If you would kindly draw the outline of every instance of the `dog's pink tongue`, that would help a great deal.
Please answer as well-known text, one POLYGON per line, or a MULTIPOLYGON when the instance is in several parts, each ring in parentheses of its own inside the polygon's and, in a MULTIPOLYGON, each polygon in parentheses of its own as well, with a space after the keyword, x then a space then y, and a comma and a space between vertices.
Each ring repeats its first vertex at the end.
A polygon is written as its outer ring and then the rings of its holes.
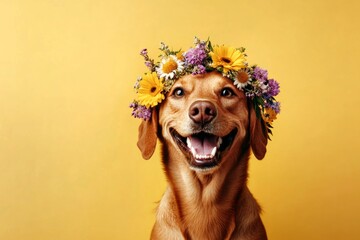
POLYGON ((189 136, 189 139, 191 143, 191 146, 195 149, 196 153, 196 154, 203 155, 210 155, 213 149, 213 148, 217 146, 217 143, 218 137, 217 137, 213 135, 192 135, 194 136, 189 136))

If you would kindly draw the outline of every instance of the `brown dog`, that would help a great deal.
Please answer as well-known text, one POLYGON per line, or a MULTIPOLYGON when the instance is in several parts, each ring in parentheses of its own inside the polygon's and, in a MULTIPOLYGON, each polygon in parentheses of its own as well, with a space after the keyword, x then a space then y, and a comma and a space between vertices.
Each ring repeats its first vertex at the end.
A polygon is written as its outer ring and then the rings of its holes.
POLYGON ((158 207, 157 214, 157 220, 152 231, 151 239, 164 239, 168 240, 183 239, 202 240, 211 239, 216 240, 231 239, 258 240, 267 239, 266 232, 259 215, 261 211, 260 207, 250 192, 247 186, 248 168, 248 162, 251 150, 258 159, 262 159, 265 155, 268 135, 262 121, 257 118, 251 102, 245 97, 244 93, 236 88, 231 80, 227 79, 217 72, 212 72, 201 75, 186 75, 177 80, 161 105, 153 110, 153 118, 149 121, 143 121, 139 128, 139 138, 138 145, 145 159, 150 159, 155 149, 158 137, 162 145, 162 160, 169 185, 158 207))

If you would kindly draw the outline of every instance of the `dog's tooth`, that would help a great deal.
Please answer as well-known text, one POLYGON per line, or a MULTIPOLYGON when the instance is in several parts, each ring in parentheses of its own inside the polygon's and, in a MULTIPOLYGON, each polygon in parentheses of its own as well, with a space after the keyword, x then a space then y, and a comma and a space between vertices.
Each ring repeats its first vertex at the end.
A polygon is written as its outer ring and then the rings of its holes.
POLYGON ((211 156, 214 157, 216 153, 217 149, 217 147, 214 147, 211 152, 211 156))
POLYGON ((196 151, 194 147, 190 147, 191 153, 192 153, 195 158, 197 154, 196 155, 196 151))
POLYGON ((219 138, 217 143, 217 147, 221 147, 219 146, 221 145, 223 141, 222 138, 219 138))
POLYGON ((191 150, 192 144, 191 146, 191 142, 189 138, 187 138, 186 143, 187 141, 187 145, 191 150))

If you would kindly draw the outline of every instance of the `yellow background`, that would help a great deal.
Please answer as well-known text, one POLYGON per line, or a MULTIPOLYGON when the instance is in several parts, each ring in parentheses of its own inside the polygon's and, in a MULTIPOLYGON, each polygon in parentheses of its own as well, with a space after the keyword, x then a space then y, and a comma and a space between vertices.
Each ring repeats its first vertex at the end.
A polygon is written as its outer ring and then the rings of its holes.
POLYGON ((251 158, 249 186, 264 209, 263 219, 270 239, 284 240, 323 239, 358 239, 360 235, 360 143, 359 139, 360 41, 360 1, 327 0, 269 1, 250 0, 234 1, 153 0, 149 1, 91 0, 1 0, 0 5, 0 240, 52 239, 60 240, 123 239, 148 239, 154 219, 153 211, 166 185, 158 153, 149 161, 143 161, 136 147, 138 120, 131 118, 128 106, 134 96, 132 88, 136 78, 146 70, 138 51, 147 46, 151 56, 157 56, 160 40, 176 48, 192 46, 194 35, 204 39, 210 36, 213 42, 246 47, 249 61, 268 69, 270 75, 281 83, 282 112, 275 123, 273 140, 268 147, 268 154, 262 162, 251 158))

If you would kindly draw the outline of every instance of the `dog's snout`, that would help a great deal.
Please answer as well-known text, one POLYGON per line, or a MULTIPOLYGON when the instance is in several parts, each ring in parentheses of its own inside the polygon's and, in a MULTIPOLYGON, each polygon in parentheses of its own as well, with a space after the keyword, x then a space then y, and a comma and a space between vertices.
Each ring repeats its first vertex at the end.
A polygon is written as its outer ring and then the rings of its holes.
POLYGON ((204 124, 211 122, 216 116, 217 114, 216 108, 214 104, 208 101, 197 101, 192 104, 191 105, 189 111, 189 116, 195 123, 204 124))

